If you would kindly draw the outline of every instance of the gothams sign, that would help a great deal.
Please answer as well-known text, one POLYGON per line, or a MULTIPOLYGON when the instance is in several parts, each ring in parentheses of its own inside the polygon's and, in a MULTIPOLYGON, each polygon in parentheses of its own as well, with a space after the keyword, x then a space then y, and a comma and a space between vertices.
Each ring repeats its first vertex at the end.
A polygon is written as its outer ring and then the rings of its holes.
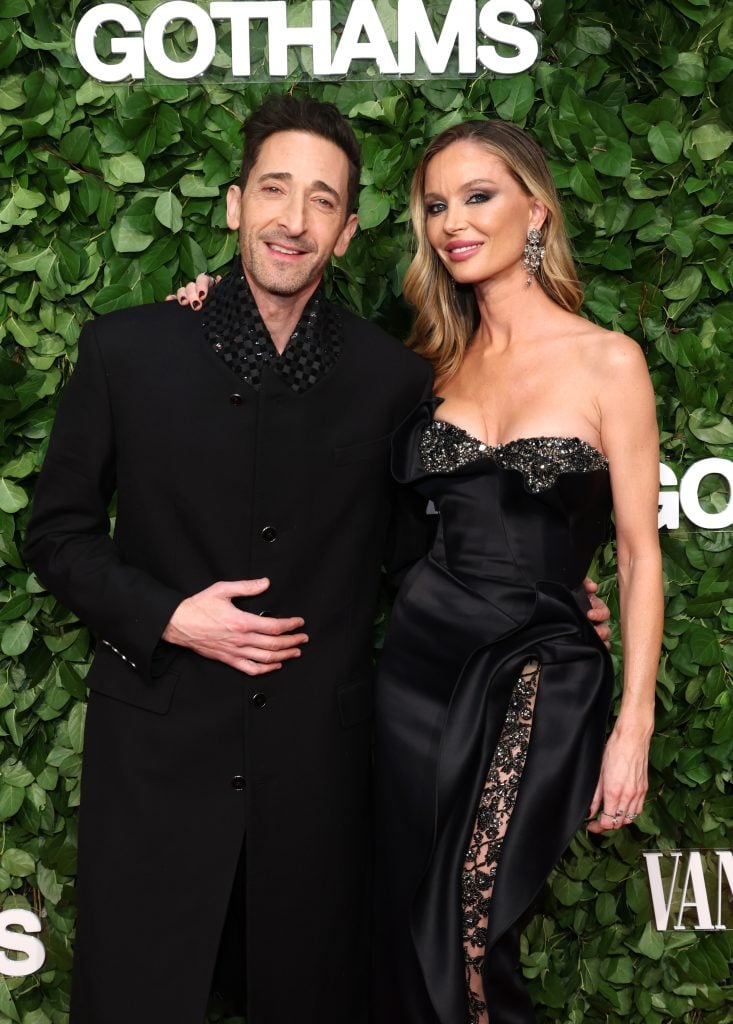
POLYGON ((157 5, 145 20, 125 3, 101 3, 82 15, 75 33, 75 49, 81 65, 93 77, 105 82, 145 78, 149 70, 168 79, 189 79, 226 66, 233 79, 284 78, 300 65, 316 78, 343 77, 357 69, 367 75, 438 76, 449 72, 473 77, 486 71, 512 75, 529 69, 539 55, 538 41, 527 26, 533 26, 542 0, 452 0, 440 25, 428 12, 428 0, 354 0, 347 4, 318 0, 289 6, 284 0, 215 0, 206 4, 175 0, 157 5))

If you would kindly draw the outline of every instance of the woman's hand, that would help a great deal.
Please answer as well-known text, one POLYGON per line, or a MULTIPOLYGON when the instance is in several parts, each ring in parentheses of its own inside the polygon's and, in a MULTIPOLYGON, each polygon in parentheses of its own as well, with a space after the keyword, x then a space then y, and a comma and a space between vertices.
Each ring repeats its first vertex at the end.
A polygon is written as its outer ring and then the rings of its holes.
POLYGON ((597 594, 598 584, 587 576, 583 581, 583 586, 590 604, 590 608, 587 613, 587 617, 593 625, 598 636, 609 650, 612 633, 609 623, 611 614, 610 610, 603 600, 597 594))
POLYGON ((215 277, 202 273, 196 277, 195 282, 189 282, 184 286, 178 288, 175 294, 166 295, 166 301, 176 300, 181 306, 189 306, 196 311, 201 308, 210 288, 221 281, 221 274, 215 277))
POLYGON ((651 734, 651 728, 636 727, 630 730, 620 730, 617 723, 608 740, 604 753, 600 775, 589 813, 588 831, 596 833, 617 829, 629 824, 641 813, 648 788, 647 775, 648 753, 651 734))

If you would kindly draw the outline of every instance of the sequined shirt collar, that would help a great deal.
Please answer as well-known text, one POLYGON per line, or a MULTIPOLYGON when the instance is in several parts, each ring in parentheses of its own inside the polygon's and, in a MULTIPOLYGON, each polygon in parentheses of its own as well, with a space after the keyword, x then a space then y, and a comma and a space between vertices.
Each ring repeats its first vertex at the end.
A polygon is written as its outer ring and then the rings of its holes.
POLYGON ((279 354, 262 319, 237 257, 231 271, 210 292, 204 308, 202 326, 207 343, 228 368, 256 391, 261 386, 264 369, 270 368, 296 393, 301 393, 320 381, 334 366, 341 352, 343 336, 338 307, 327 301, 321 284, 307 303, 283 353, 279 354))

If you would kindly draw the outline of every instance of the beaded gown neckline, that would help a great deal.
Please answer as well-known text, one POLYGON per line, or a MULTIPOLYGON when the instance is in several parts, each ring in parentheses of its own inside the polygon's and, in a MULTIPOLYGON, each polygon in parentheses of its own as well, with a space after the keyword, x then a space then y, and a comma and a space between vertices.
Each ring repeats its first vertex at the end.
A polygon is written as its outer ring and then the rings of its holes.
POLYGON ((522 437, 492 446, 482 441, 464 429, 446 420, 432 419, 421 435, 419 446, 420 460, 427 472, 450 473, 489 460, 501 468, 518 470, 523 476, 526 489, 533 494, 552 488, 561 474, 571 472, 589 472, 608 469, 608 461, 604 455, 589 443, 577 437, 557 436, 542 436, 522 437))

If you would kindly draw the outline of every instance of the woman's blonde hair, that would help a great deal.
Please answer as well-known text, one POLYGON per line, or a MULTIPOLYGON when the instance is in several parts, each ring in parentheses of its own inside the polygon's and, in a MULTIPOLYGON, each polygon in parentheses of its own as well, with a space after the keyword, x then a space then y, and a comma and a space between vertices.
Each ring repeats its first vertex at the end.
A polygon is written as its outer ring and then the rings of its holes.
POLYGON ((437 378, 446 379, 453 375, 460 365, 467 345, 479 323, 478 307, 472 289, 455 283, 428 241, 424 199, 426 167, 434 156, 455 142, 470 141, 483 146, 487 152, 499 157, 525 193, 535 197, 547 207, 547 217, 541 229, 541 243, 545 249, 545 257, 535 279, 551 299, 567 310, 577 313, 582 301, 582 289, 573 263, 556 188, 541 148, 530 136, 516 126, 500 121, 470 121, 446 129, 432 140, 416 168, 412 184, 410 205, 417 250, 404 278, 403 295, 418 312, 407 344, 432 362, 437 378))

